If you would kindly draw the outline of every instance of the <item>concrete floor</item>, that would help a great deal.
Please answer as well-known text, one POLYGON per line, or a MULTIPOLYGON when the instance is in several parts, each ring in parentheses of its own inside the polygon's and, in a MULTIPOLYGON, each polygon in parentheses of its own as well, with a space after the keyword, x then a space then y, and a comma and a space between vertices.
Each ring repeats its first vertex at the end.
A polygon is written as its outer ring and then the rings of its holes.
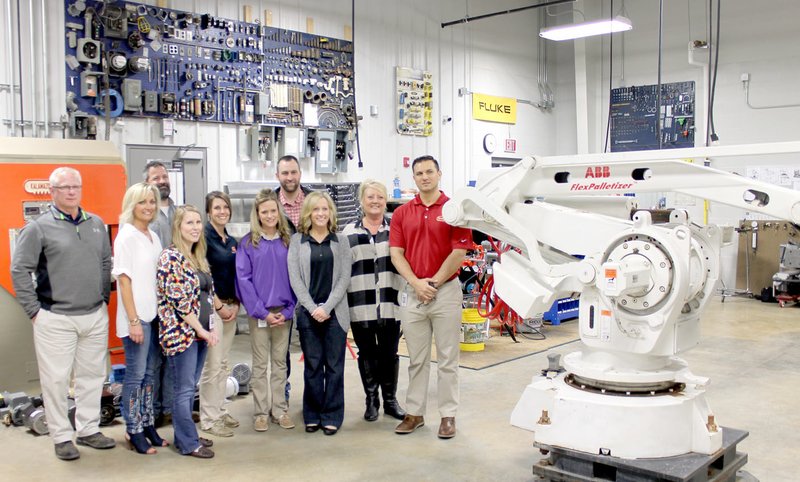
MULTIPOLYGON (((408 436, 394 435, 395 420, 383 417, 372 423, 363 421, 363 395, 355 361, 349 358, 346 365, 346 411, 344 424, 337 436, 327 437, 320 432, 308 435, 302 430, 300 408, 302 376, 297 354, 293 358, 291 414, 299 426, 291 431, 272 425, 267 433, 254 433, 250 424, 252 402, 248 396, 240 397, 230 404, 231 413, 243 422, 232 439, 215 439, 215 459, 201 460, 180 456, 168 447, 154 456, 137 455, 122 447, 124 427, 120 422, 103 430, 121 445, 107 452, 81 448, 82 459, 70 463, 56 460, 49 437, 36 437, 22 428, 0 428, 0 475, 1 480, 313 480, 514 481, 532 480, 531 467, 541 456, 531 445, 532 434, 508 425, 509 414, 534 373, 546 365, 546 352, 479 371, 461 370, 461 407, 457 418, 458 436, 447 441, 437 439, 438 415, 432 390, 425 427, 408 436)), ((793 481, 799 479, 800 413, 797 409, 800 381, 800 309, 738 298, 714 299, 704 315, 702 345, 684 355, 695 373, 713 379, 707 395, 719 424, 749 431, 750 435, 738 448, 750 455, 746 470, 762 481, 793 481)), ((249 361, 249 341, 246 335, 237 336, 234 361, 249 361)), ((403 401, 407 382, 407 359, 401 360, 400 396, 403 401)), ((574 343, 553 350, 564 354, 577 349, 574 343)), ((171 428, 163 428, 161 434, 171 439, 171 428)))

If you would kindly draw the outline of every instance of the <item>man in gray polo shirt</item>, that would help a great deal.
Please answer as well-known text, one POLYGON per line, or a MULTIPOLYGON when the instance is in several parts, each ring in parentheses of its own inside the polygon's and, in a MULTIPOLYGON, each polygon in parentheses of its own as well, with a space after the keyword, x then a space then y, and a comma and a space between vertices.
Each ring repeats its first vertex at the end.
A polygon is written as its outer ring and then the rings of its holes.
POLYGON ((17 298, 33 322, 34 340, 49 430, 54 443, 56 456, 63 460, 73 460, 81 457, 72 440, 76 431, 78 444, 97 449, 109 449, 115 446, 115 441, 99 432, 101 398, 107 363, 108 323, 107 303, 110 291, 111 250, 109 237, 102 219, 81 209, 82 181, 78 170, 61 166, 52 172, 50 181, 53 204, 50 210, 26 225, 18 238, 11 265, 12 279, 17 298), (67 399, 72 371, 75 377, 75 431, 69 423, 67 399))

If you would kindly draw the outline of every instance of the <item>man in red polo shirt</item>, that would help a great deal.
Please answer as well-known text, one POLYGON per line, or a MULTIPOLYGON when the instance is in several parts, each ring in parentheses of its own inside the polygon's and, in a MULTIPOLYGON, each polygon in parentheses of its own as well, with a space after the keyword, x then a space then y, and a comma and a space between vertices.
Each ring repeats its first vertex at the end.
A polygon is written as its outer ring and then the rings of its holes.
POLYGON ((394 431, 399 434, 407 434, 424 425, 429 377, 432 334, 436 339, 438 403, 441 420, 438 436, 444 439, 452 438, 456 434, 455 419, 459 398, 458 371, 462 294, 457 275, 467 249, 472 246, 471 230, 447 225, 442 216, 442 207, 449 198, 439 189, 441 173, 437 159, 426 155, 414 160, 412 166, 414 180, 419 190, 418 196, 393 212, 390 229, 390 253, 393 264, 408 284, 399 294, 400 316, 410 358, 407 398, 407 415, 394 431))

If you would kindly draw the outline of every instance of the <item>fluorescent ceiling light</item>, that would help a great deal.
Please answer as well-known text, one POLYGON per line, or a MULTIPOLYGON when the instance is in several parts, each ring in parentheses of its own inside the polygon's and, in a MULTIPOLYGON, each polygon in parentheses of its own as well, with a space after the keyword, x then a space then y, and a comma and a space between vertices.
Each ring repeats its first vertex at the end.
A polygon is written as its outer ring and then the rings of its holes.
POLYGON ((603 20, 587 22, 544 28, 538 33, 541 37, 556 41, 560 41, 580 38, 617 32, 627 31, 632 29, 631 21, 627 18, 622 16, 618 16, 611 20, 607 19, 603 20))

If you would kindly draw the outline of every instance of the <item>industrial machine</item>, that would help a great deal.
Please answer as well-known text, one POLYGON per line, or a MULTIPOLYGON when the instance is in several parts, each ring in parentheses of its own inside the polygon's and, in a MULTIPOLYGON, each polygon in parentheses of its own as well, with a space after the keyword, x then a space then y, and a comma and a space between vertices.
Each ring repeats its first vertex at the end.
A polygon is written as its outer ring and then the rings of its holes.
POLYGON ((0 418, 5 425, 24 426, 37 435, 44 435, 49 433, 42 397, 38 396, 31 397, 23 392, 12 393, 4 392, 0 394, 0 418))
MULTIPOLYGON (((121 404, 122 384, 116 383, 106 383, 103 388, 101 398, 100 415, 99 426, 107 426, 112 424, 117 416, 121 416, 121 404)), ((76 406, 74 396, 68 396, 68 418, 73 429, 76 429, 75 422, 76 406)))
POLYGON ((772 285, 773 296, 783 308, 787 302, 797 302, 800 298, 800 246, 793 243, 780 244, 779 255, 779 261, 780 269, 773 277, 773 287, 772 285))
MULTIPOLYGON (((582 348, 532 378, 511 416, 511 424, 534 432, 534 446, 558 456, 550 462, 561 470, 590 476, 599 456, 603 465, 632 459, 657 459, 695 453, 717 458, 724 452, 728 471, 746 463, 746 454, 735 453, 735 445, 747 433, 719 426, 703 394, 709 379, 691 374, 688 365, 676 355, 697 345, 700 339, 700 317, 719 279, 721 247, 727 238, 720 226, 692 224, 686 211, 673 210, 667 223, 656 224, 648 211, 637 211, 629 221, 549 203, 546 199, 591 194, 614 195, 672 191, 796 222, 800 221, 800 193, 711 168, 685 162, 687 158, 800 152, 800 143, 772 144, 539 158, 527 157, 513 167, 480 172, 476 187, 463 188, 444 206, 443 215, 447 223, 476 229, 519 248, 519 252, 509 251, 493 266, 496 293, 524 318, 546 311, 556 299, 580 292, 579 326, 582 348), (559 264, 548 261, 547 252, 553 250, 586 257, 559 264)), ((623 480, 651 480, 651 475, 623 480)))
MULTIPOLYGON (((10 264, 17 236, 27 221, 36 217, 49 209, 51 198, 49 190, 49 176, 54 169, 61 166, 70 166, 81 172, 83 184, 81 205, 101 217, 108 225, 109 234, 112 238, 116 234, 122 199, 127 185, 125 167, 118 150, 112 143, 96 141, 6 137, 0 139, 0 176, 3 180, 3 188, 0 192, 0 201, 5 208, 0 218, 0 260, 0 327, 4 335, 0 338, 0 366, 7 367, 0 371, 0 386, 10 390, 20 390, 34 388, 30 383, 38 381, 38 368, 35 355, 30 321, 14 298, 10 272, 10 264)), ((115 333, 116 296, 112 293, 109 309, 110 322, 109 345, 113 349, 118 346, 121 355, 121 343, 115 333)))

